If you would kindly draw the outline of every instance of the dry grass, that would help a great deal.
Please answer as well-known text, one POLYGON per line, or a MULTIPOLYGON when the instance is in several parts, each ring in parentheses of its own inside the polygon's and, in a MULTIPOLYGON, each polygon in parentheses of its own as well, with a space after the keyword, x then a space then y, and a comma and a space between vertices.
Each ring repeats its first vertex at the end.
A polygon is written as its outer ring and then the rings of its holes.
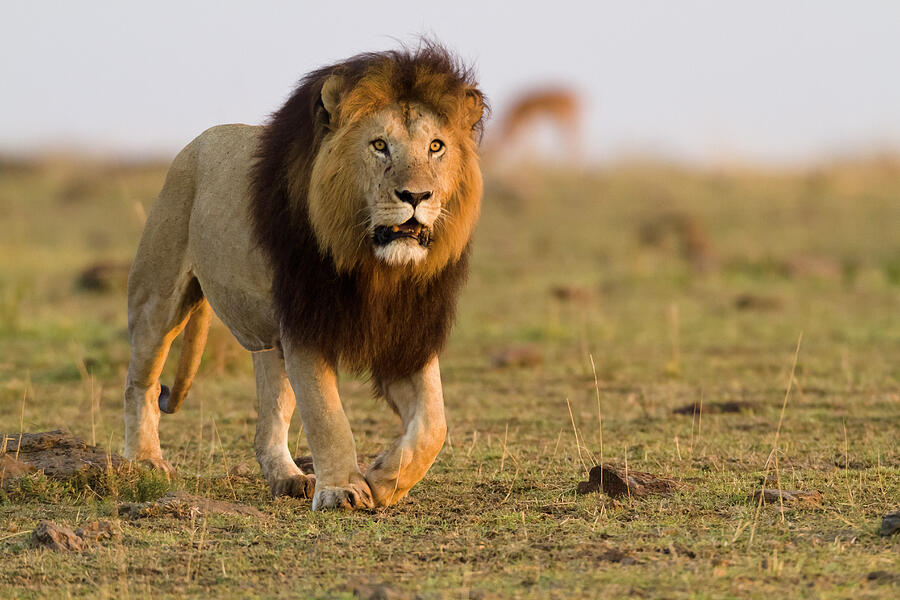
MULTIPOLYGON (((431 597, 719 597, 728 596, 897 597, 900 539, 877 536, 880 517, 900 505, 900 455, 895 418, 900 408, 900 166, 884 160, 799 172, 693 172, 657 165, 625 165, 575 178, 563 172, 528 170, 514 182, 490 180, 469 285, 461 302, 457 326, 442 361, 449 426, 449 441, 426 479, 395 509, 357 514, 310 513, 308 501, 270 498, 253 459, 254 388, 249 359, 220 328, 212 335, 192 396, 180 413, 162 417, 163 450, 179 471, 172 483, 140 473, 82 485, 62 485, 33 475, 0 494, 0 597, 350 596, 362 582, 431 597), (268 515, 264 520, 216 514, 193 522, 166 518, 123 521, 124 538, 77 554, 56 554, 30 548, 27 533, 44 517, 75 527, 94 518, 115 518, 117 501, 157 497, 172 488, 253 505, 268 515), (688 483, 673 495, 621 501, 575 494, 575 485, 600 458, 688 483), (698 269, 676 227, 648 246, 641 238, 642 225, 665 214, 687 215, 706 240, 704 269, 698 269), (755 490, 775 487, 821 492, 821 505, 763 505, 751 500, 755 490), (505 368, 492 366, 491 356, 523 343, 539 349, 542 360, 505 368), (711 409, 732 403, 739 413, 711 409), (751 295, 771 302, 742 304, 751 295)), ((0 172, 0 431, 35 431, 65 426, 81 437, 122 451, 121 393, 128 356, 124 291, 116 284, 94 293, 77 288, 78 275, 92 264, 129 261, 145 214, 162 181, 164 169, 53 164, 0 172)), ((388 443, 400 425, 386 407, 370 399, 366 382, 349 378, 340 383, 363 462, 388 443)), ((295 416, 297 454, 308 453, 295 416)))

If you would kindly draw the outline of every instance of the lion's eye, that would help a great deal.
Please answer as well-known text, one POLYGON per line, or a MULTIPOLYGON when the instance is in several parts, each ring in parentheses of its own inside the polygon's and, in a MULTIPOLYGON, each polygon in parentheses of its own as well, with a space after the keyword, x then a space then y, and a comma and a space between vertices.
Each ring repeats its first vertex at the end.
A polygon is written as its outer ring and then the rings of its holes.
POLYGON ((436 153, 441 151, 445 147, 444 143, 440 140, 434 139, 430 144, 429 149, 432 153, 436 153))
POLYGON ((372 147, 377 151, 381 153, 387 153, 387 143, 382 139, 377 139, 371 142, 372 147))

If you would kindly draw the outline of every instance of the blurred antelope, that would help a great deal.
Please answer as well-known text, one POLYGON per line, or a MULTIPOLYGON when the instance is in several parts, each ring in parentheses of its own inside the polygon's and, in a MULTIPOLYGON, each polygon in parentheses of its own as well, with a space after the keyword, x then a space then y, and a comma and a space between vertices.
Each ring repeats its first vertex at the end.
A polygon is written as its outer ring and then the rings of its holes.
POLYGON ((486 151, 496 155, 506 154, 521 144, 525 134, 532 133, 541 122, 549 122, 558 133, 562 148, 562 156, 568 160, 576 160, 579 155, 579 130, 581 126, 581 104, 579 96, 575 90, 564 87, 544 87, 520 94, 508 108, 498 126, 493 132, 486 151))

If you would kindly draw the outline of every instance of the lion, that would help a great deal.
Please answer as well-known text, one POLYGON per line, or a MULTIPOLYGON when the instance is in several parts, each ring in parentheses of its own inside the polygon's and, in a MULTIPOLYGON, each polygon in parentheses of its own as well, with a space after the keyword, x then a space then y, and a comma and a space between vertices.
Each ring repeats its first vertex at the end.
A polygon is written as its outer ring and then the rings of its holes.
POLYGON ((453 320, 457 295, 466 277, 472 236, 480 211, 483 184, 477 150, 488 106, 471 70, 440 45, 424 41, 419 47, 359 55, 308 74, 265 126, 223 125, 206 130, 175 157, 146 225, 128 278, 128 319, 131 353, 124 396, 126 457, 171 472, 162 454, 157 430, 161 413, 175 413, 185 399, 199 365, 212 313, 218 316, 244 348, 252 353, 259 404, 254 449, 271 494, 312 498, 312 509, 386 507, 399 501, 425 475, 444 444, 446 427, 438 358, 453 320), (362 473, 353 436, 336 388, 338 368, 370 374, 374 389, 401 418, 405 431, 362 473), (297 398, 315 472, 309 475, 296 466, 288 448, 288 428, 297 398), (172 390, 158 383, 172 341, 183 329, 185 336, 172 390))

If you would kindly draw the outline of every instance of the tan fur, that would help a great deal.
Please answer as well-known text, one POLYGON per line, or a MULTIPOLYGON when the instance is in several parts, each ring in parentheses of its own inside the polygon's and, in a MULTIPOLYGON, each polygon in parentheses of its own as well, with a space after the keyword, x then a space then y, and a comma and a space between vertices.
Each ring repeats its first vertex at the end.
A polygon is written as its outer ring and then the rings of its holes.
MULTIPOLYGON (((245 348, 254 352, 260 415, 255 442, 257 457, 273 494, 314 495, 313 508, 386 506, 400 499, 425 474, 444 442, 445 427, 437 357, 431 357, 424 369, 396 382, 385 382, 387 400, 402 417, 405 432, 364 476, 359 470, 352 433, 338 397, 335 370, 313 349, 293 346, 281 334, 272 298, 272 269, 252 234, 249 217, 251 169, 263 128, 229 124, 207 130, 183 150, 174 161, 162 191, 149 216, 129 278, 129 327, 132 351, 125 394, 126 456, 171 471, 162 456, 158 435, 160 384, 159 377, 172 340, 189 322, 171 402, 176 410, 185 396, 199 364, 211 311, 215 312, 245 348), (315 463, 316 477, 304 474, 293 462, 287 447, 287 431, 296 396, 315 463)), ((338 75, 322 86, 322 104, 337 118, 314 160, 307 203, 295 196, 292 210, 307 210, 321 250, 332 257, 339 270, 379 261, 369 245, 376 217, 387 223, 406 221, 413 208, 390 198, 397 186, 434 191, 433 200, 416 206, 413 214, 433 225, 434 241, 422 260, 396 267, 377 265, 376 276, 390 281, 400 274, 426 280, 461 255, 469 241, 479 213, 482 182, 471 130, 483 107, 478 93, 464 97, 431 97, 431 106, 444 106, 442 118, 420 103, 396 103, 386 91, 386 76, 375 71, 347 91, 338 75), (369 139, 374 136, 391 137, 396 156, 389 176, 376 156, 367 156, 369 139), (447 143, 447 156, 439 163, 423 150, 437 136, 447 143)), ((400 247, 398 257, 413 256, 400 247)))

